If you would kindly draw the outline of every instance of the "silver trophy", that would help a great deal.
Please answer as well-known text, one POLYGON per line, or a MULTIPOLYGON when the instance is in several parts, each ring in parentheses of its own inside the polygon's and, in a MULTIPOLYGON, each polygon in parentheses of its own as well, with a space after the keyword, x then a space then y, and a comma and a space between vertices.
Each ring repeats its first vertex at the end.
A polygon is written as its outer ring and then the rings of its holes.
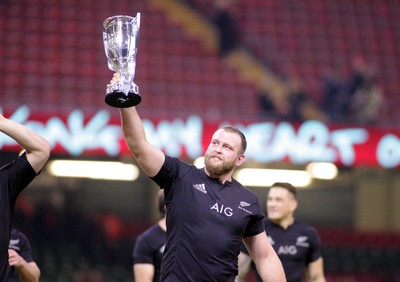
POLYGON ((140 20, 140 13, 137 13, 136 17, 118 15, 107 18, 103 23, 105 30, 103 34, 104 47, 109 69, 119 74, 119 80, 107 86, 105 100, 108 105, 119 108, 131 107, 141 103, 141 98, 138 87, 133 81, 135 75, 136 59, 139 38, 140 20))

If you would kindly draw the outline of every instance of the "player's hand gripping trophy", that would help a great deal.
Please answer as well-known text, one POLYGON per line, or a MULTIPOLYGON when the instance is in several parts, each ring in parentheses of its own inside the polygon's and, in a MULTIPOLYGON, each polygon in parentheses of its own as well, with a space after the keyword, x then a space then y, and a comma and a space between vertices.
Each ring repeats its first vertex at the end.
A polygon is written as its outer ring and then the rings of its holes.
POLYGON ((141 98, 138 87, 133 81, 135 74, 137 47, 138 47, 140 23, 140 13, 137 13, 136 17, 126 16, 113 16, 106 19, 103 24, 105 30, 103 33, 103 41, 109 69, 118 73, 119 79, 107 85, 105 100, 107 104, 113 107, 122 108, 134 106, 141 102, 141 98))

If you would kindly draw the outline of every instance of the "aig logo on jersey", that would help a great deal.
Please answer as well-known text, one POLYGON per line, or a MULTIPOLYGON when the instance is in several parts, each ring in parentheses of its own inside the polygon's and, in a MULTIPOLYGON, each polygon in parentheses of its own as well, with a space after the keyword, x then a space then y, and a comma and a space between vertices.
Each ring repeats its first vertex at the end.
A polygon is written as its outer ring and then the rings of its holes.
POLYGON ((222 214, 229 217, 233 215, 233 212, 232 208, 228 207, 226 207, 222 204, 215 203, 211 208, 211 210, 214 210, 220 214, 222 214))
POLYGON ((293 245, 283 245, 282 247, 281 245, 277 251, 278 255, 293 255, 297 254, 297 247, 293 245))
POLYGON ((278 255, 296 255, 297 253, 297 247, 294 245, 282 245, 280 246, 276 249, 275 245, 276 243, 271 236, 268 236, 268 238, 272 246, 274 246, 274 248, 276 251, 278 255))
MULTIPOLYGON (((296 255, 298 252, 298 248, 296 247, 306 247, 306 248, 310 246, 311 245, 307 242, 308 238, 307 236, 298 236, 296 242, 294 245, 282 245, 277 249, 277 253, 280 255, 296 255)), ((271 244, 274 245, 275 243, 271 237, 269 237, 271 244)))

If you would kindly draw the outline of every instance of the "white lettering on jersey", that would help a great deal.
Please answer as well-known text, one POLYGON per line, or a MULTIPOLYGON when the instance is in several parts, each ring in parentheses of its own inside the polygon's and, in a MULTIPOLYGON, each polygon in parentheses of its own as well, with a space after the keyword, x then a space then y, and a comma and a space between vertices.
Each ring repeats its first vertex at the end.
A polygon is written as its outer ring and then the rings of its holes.
POLYGON ((222 203, 220 207, 218 203, 215 203, 211 208, 211 210, 215 210, 219 213, 229 217, 233 215, 233 211, 232 208, 228 207, 224 207, 224 206, 222 203))
POLYGON ((287 254, 292 255, 293 255, 297 254, 297 250, 296 246, 291 245, 289 246, 285 245, 287 246, 280 246, 277 253, 280 254, 289 255, 287 254))

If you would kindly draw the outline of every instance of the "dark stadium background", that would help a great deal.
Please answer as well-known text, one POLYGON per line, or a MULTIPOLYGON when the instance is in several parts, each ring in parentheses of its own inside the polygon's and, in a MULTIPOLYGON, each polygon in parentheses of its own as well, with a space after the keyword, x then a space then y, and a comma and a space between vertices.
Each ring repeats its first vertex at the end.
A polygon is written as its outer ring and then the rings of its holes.
MULTIPOLYGON (((325 114, 320 108, 323 99, 322 76, 340 60, 348 64, 359 55, 377 65, 384 91, 384 101, 377 122, 371 127, 386 130, 397 130, 399 125, 400 57, 400 2, 396 0, 295 0, 239 0, 233 12, 239 28, 239 47, 230 54, 219 54, 217 29, 212 20, 214 12, 212 0, 84 0, 2 0, 0 5, 0 106, 3 112, 12 113, 22 105, 28 106, 34 116, 68 115, 78 108, 89 118, 101 110, 108 110, 114 120, 119 118, 118 111, 104 104, 105 87, 113 74, 107 67, 102 40, 103 22, 107 17, 120 14, 134 15, 141 11, 142 22, 135 81, 139 84, 143 98, 140 108, 142 116, 151 119, 185 118, 194 114, 211 123, 229 120, 240 123, 268 120, 279 121, 280 117, 270 112, 266 117, 261 110, 257 94, 264 78, 268 78, 278 104, 286 76, 296 74, 302 82, 313 104, 305 114, 305 119, 318 119, 332 126, 357 125, 352 119, 337 124, 324 120, 325 114)), ((157 214, 153 201, 157 188, 144 176, 133 182, 54 178, 44 171, 18 200, 15 222, 30 238, 34 256, 42 271, 42 281, 132 281, 131 252, 136 236, 155 221, 157 214)), ((340 168, 340 177, 332 181, 318 181, 309 189, 299 191, 300 204, 297 217, 317 227, 323 243, 327 281, 370 281, 400 281, 400 209, 396 203, 400 196, 398 169, 359 166, 340 168)), ((81 156, 87 159, 127 161, 126 157, 106 157, 100 155, 81 156)), ((15 157, 17 151, 1 151, 1 164, 15 157)), ((261 201, 265 201, 265 189, 254 188, 261 201)), ((56 152, 51 158, 79 158, 56 152)), ((291 163, 274 164, 281 168, 291 168, 291 163)))

